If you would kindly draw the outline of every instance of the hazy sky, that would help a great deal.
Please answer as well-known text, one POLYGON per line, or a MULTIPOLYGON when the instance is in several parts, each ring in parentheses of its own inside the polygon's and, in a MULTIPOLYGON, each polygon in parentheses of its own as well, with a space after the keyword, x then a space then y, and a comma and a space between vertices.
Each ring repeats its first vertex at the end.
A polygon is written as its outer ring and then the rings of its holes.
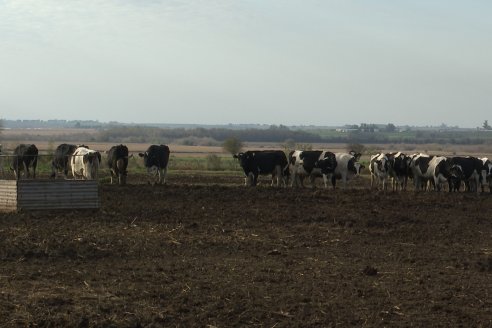
POLYGON ((337 125, 367 123, 386 123, 418 125, 438 125, 442 123, 467 127, 480 126, 485 119, 492 120, 492 0, 461 1, 449 0, 358 0, 104 0, 0 0, 0 119, 73 119, 143 123, 147 122, 220 124, 240 123, 337 125))

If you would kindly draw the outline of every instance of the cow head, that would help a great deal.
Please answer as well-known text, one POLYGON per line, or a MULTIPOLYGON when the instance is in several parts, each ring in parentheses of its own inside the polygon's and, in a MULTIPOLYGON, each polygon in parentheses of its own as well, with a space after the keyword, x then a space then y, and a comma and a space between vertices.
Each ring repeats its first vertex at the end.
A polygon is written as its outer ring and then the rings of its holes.
POLYGON ((241 159, 244 155, 244 153, 240 152, 242 153, 234 154, 233 153, 233 158, 238 159, 240 161, 241 159))
POLYGON ((86 175, 87 179, 91 180, 93 179, 97 179, 97 172, 99 168, 99 164, 101 160, 101 155, 99 152, 95 151, 90 151, 82 156, 83 163, 85 167, 86 175))
POLYGON ((148 167, 149 156, 149 152, 147 151, 143 153, 138 153, 139 157, 142 157, 143 158, 144 166, 147 167, 148 167))
POLYGON ((255 153, 249 151, 245 153, 239 153, 235 155, 233 155, 233 157, 238 159, 240 165, 243 169, 245 174, 248 175, 251 171, 255 156, 255 153))
MULTIPOLYGON (((438 163, 434 172, 435 177, 437 177, 441 174, 444 178, 449 179, 451 176, 451 170, 453 165, 451 159, 447 158, 445 158, 438 163)), ((455 166, 458 167, 459 165, 455 166)), ((457 169, 456 167, 455 170, 457 169)))
POLYGON ((393 167, 394 171, 398 174, 404 174, 408 171, 409 161, 409 157, 402 153, 397 153, 394 157, 393 167))
POLYGON ((353 156, 356 160, 357 161, 359 161, 362 155, 361 153, 357 153, 356 151, 352 150, 348 152, 350 153, 349 154, 353 156))
POLYGON ((321 169, 321 173, 324 174, 330 174, 334 172, 337 166, 336 156, 334 153, 330 152, 325 152, 324 157, 321 159, 317 161, 315 165, 321 169))
POLYGON ((386 158, 384 156, 382 159, 374 161, 377 167, 380 172, 387 172, 388 170, 388 166, 389 164, 386 158))
POLYGON ((360 175, 361 171, 366 167, 364 165, 357 161, 356 160, 354 156, 353 158, 349 160, 348 165, 348 171, 352 173, 357 176, 360 175))
POLYGON ((449 171, 450 177, 462 179, 464 178, 464 174, 461 165, 455 164, 454 164, 450 166, 449 171))

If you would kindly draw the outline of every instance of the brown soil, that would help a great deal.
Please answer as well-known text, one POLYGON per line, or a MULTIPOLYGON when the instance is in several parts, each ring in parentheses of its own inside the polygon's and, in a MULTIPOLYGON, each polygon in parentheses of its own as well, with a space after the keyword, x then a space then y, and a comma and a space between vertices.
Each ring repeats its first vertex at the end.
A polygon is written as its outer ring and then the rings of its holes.
POLYGON ((0 214, 0 326, 79 327, 228 327, 348 327, 491 327, 492 321, 492 196, 467 194, 370 192, 362 180, 343 190, 273 188, 263 185, 256 188, 243 187, 241 177, 185 176, 171 176, 167 186, 148 186, 142 177, 134 177, 127 186, 101 185, 101 210, 47 211, 0 214))

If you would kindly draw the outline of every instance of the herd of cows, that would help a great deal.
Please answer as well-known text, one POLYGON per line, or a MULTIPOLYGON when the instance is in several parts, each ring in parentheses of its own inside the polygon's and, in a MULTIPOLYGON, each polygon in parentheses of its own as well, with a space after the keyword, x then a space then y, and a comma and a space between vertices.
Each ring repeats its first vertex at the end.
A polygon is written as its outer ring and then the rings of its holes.
MULTIPOLYGON (((66 180, 70 170, 74 179, 94 180, 98 178, 98 172, 102 162, 101 153, 84 145, 76 145, 63 143, 56 148, 51 164, 52 172, 50 177, 55 178, 61 173, 66 180)), ((10 163, 10 168, 14 173, 16 179, 20 179, 22 173, 24 172, 25 178, 30 178, 32 169, 32 177, 36 179, 36 171, 38 156, 38 150, 36 146, 32 144, 20 144, 14 150, 10 163)), ((164 145, 152 145, 143 153, 137 154, 143 158, 144 165, 151 174, 157 178, 157 183, 164 183, 166 175, 170 152, 169 147, 164 145)), ((117 145, 110 148, 107 152, 106 164, 111 173, 111 184, 116 178, 119 184, 125 184, 126 180, 128 164, 128 159, 134 155, 130 155, 127 146, 123 145, 117 145)))
MULTIPOLYGON (((488 158, 435 156, 421 153, 410 155, 400 152, 372 154, 368 165, 371 178, 371 188, 386 190, 391 186, 392 190, 406 190, 408 181, 412 179, 415 190, 441 190, 446 186, 449 191, 459 191, 463 185, 465 190, 475 192, 484 191, 486 186, 492 194, 492 163, 488 158)), ((314 188, 316 177, 322 177, 326 188, 331 181, 332 188, 336 187, 337 180, 341 180, 344 188, 348 181, 358 176, 365 167, 360 161, 361 154, 353 151, 345 153, 335 153, 324 150, 295 150, 287 154, 280 150, 252 150, 232 155, 238 160, 245 175, 245 185, 256 186, 260 175, 268 175, 272 177, 272 185, 297 187, 304 186, 304 181, 307 177, 314 188)), ((70 170, 74 179, 94 180, 98 178, 98 171, 102 163, 101 153, 84 145, 76 145, 63 143, 56 148, 51 164, 52 168, 51 178, 56 178, 61 173, 66 180, 70 170)), ((170 153, 169 147, 165 145, 151 145, 145 152, 137 154, 143 158, 144 167, 157 183, 165 183, 170 153)), ((9 166, 18 180, 24 171, 26 178, 35 177, 38 157, 38 148, 32 144, 20 144, 14 150, 9 166)), ((120 184, 126 184, 128 160, 134 154, 130 155, 127 147, 121 144, 111 147, 106 153, 105 165, 111 171, 111 184, 116 180, 120 184)))
MULTIPOLYGON (((479 158, 470 156, 458 157, 433 156, 420 153, 411 155, 407 155, 401 152, 383 153, 371 155, 369 163, 369 169, 371 177, 371 188, 378 188, 386 191, 390 182, 393 190, 406 190, 409 179, 413 180, 414 190, 442 190, 446 184, 449 191, 459 191, 463 185, 465 190, 475 192, 484 191, 486 185, 492 193, 492 162, 485 158, 479 158)), ((282 151, 249 151, 234 155, 240 162, 246 176, 245 185, 256 185, 260 174, 272 174, 272 184, 280 185, 303 186, 304 179, 308 177, 313 187, 316 177, 322 177, 326 188, 329 180, 334 189, 337 180, 341 180, 344 188, 349 180, 360 175, 361 171, 365 166, 359 162, 361 154, 353 151, 346 153, 335 153, 328 151, 314 150, 297 150, 290 152, 288 156, 282 151)))

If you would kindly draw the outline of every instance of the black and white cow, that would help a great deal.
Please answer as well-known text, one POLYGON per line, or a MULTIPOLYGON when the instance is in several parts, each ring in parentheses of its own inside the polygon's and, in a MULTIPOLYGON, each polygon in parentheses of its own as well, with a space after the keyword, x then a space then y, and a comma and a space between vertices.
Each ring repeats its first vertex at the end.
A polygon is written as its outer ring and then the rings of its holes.
POLYGON ((77 148, 78 146, 76 145, 63 143, 58 146, 55 150, 54 157, 52 161, 52 169, 51 178, 56 178, 57 173, 62 172, 65 179, 67 179, 67 176, 70 169, 71 161, 70 162, 71 157, 77 148))
POLYGON ((275 178, 277 187, 282 183, 286 187, 288 175, 289 175, 287 158, 284 152, 280 150, 253 150, 233 155, 234 158, 238 159, 246 177, 245 180, 245 185, 253 186, 257 185, 259 175, 272 175, 272 187, 274 184, 275 178))
POLYGON ((371 156, 370 161, 369 169, 371 177, 371 187, 372 189, 376 183, 379 186, 380 183, 382 186, 382 190, 387 190, 387 180, 389 179, 390 169, 392 166, 392 162, 387 154, 379 153, 371 156))
POLYGON ((410 157, 401 152, 394 153, 389 153, 388 155, 390 159, 390 167, 389 174, 392 179, 392 190, 394 191, 399 189, 402 190, 406 190, 407 183, 408 179, 408 166, 410 161, 410 157))
POLYGON ((148 182, 154 184, 157 176, 157 184, 165 184, 170 154, 170 148, 166 145, 152 145, 143 153, 139 153, 139 157, 143 157, 144 165, 147 169, 148 173, 153 177, 153 181, 148 182))
POLYGON ((434 190, 440 191, 445 183, 447 183, 449 178, 451 177, 449 160, 443 156, 431 156, 424 154, 418 154, 413 156, 410 163, 410 167, 413 176, 415 189, 417 191, 425 189, 425 183, 428 182, 434 187, 434 190))
POLYGON ((89 149, 85 146, 78 146, 72 155, 70 163, 71 163, 72 172, 74 179, 93 180, 97 180, 98 176, 98 171, 100 166, 101 160, 101 153, 95 150, 89 149))
POLYGON ((366 168, 358 160, 359 156, 355 156, 350 153, 334 153, 336 162, 335 169, 333 173, 324 174, 323 177, 326 186, 328 178, 330 180, 334 189, 336 186, 336 180, 342 180, 343 188, 346 188, 348 181, 359 176, 362 169, 366 168))
MULTIPOLYGON (((306 176, 310 178, 311 187, 315 187, 315 177, 322 177, 325 175, 333 173, 336 167, 336 159, 334 153, 327 151, 318 150, 314 151, 308 150, 305 151, 301 150, 297 150, 289 153, 289 168, 292 180, 292 186, 303 186, 303 180, 306 176)), ((325 187, 327 187, 326 180, 325 182, 325 187)))
POLYGON ((121 145, 112 146, 107 153, 108 154, 107 159, 107 163, 110 170, 111 176, 111 184, 113 184, 113 179, 118 179, 118 184, 122 185, 126 184, 127 170, 128 165, 129 153, 127 146, 120 144, 121 145))
POLYGON ((20 177, 21 171, 25 171, 26 178, 30 178, 30 173, 29 169, 32 165, 33 174, 33 178, 36 178, 36 170, 38 155, 38 151, 37 147, 33 144, 19 144, 14 150, 14 155, 12 159, 11 166, 11 170, 14 171, 14 174, 17 180, 21 178, 20 177))
POLYGON ((489 192, 492 193, 492 162, 487 158, 481 158, 482 163, 483 163, 482 171, 481 188, 483 193, 484 191, 484 187, 487 183, 489 187, 489 192))
POLYGON ((465 182, 466 190, 473 191, 479 193, 479 187, 482 182, 482 173, 484 166, 482 160, 475 157, 468 156, 466 157, 453 157, 449 159, 451 176, 448 182, 449 184, 450 191, 459 191, 462 182, 465 182))

